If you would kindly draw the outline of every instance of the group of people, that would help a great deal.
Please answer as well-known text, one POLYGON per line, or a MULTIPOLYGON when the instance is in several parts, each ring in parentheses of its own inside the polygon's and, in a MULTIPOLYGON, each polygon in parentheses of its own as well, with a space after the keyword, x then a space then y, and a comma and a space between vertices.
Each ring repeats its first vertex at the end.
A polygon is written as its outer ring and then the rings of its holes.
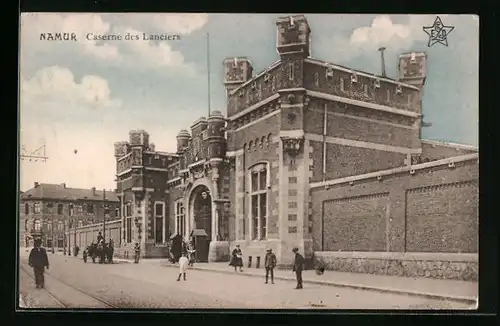
POLYGON ((103 237, 101 232, 99 232, 97 238, 97 243, 92 242, 89 246, 84 249, 83 254, 83 259, 86 264, 88 255, 89 255, 94 263, 96 258, 99 258, 99 263, 105 263, 106 261, 109 263, 113 263, 114 247, 114 241, 110 238, 108 242, 109 243, 105 243, 104 237, 103 237))
MULTIPOLYGON (((264 265, 266 273, 265 274, 265 284, 269 284, 268 283, 270 275, 271 280, 271 284, 274 284, 274 270, 277 265, 277 260, 276 256, 269 247, 266 251, 264 265)), ((295 256, 293 267, 293 272, 295 272, 297 282, 296 289, 303 289, 302 271, 304 270, 304 265, 305 259, 299 252, 298 248, 293 248, 292 252, 296 255, 295 256)), ((242 272, 243 270, 243 253, 241 249, 239 244, 237 244, 235 249, 232 251, 231 260, 229 265, 234 267, 234 270, 242 272)))

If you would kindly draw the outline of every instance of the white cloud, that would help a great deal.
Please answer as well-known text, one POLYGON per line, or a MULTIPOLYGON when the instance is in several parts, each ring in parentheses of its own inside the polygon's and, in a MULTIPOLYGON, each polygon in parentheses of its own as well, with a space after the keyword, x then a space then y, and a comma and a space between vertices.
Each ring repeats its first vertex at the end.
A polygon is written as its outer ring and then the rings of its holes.
POLYGON ((111 93, 107 81, 101 77, 93 75, 85 75, 80 82, 76 81, 71 71, 67 68, 55 66, 46 67, 36 72, 34 76, 28 80, 21 79, 21 111, 28 109, 33 105, 38 105, 42 103, 59 105, 61 108, 70 109, 77 105, 81 105, 94 108, 98 108, 115 107, 121 105, 121 100, 111 98, 111 93))
POLYGON ((208 15, 204 14, 140 14, 136 15, 96 14, 32 14, 23 14, 21 21, 22 52, 33 53, 40 51, 51 53, 57 49, 59 53, 67 51, 77 55, 82 53, 100 60, 106 60, 106 64, 133 67, 137 69, 145 68, 166 67, 186 68, 193 73, 193 67, 185 63, 182 53, 173 50, 168 42, 179 42, 177 41, 161 41, 156 44, 144 40, 132 41, 107 41, 99 42, 85 39, 88 32, 96 35, 115 34, 125 35, 126 31, 133 31, 142 35, 143 30, 146 34, 160 31, 171 34, 187 35, 204 26, 208 19, 208 15), (61 32, 76 33, 78 42, 65 42, 62 46, 60 42, 40 41, 40 33, 50 33, 61 32))
MULTIPOLYGON (((85 40, 86 33, 105 34, 110 32, 111 25, 103 20, 99 14, 64 14, 42 13, 26 13, 21 16, 21 32, 22 50, 32 49, 36 51, 44 51, 51 52, 56 47, 60 48, 60 43, 48 41, 40 41, 40 33, 75 33, 77 36, 76 46, 86 54, 95 56, 101 59, 114 59, 118 57, 118 48, 114 45, 109 44, 99 45, 94 41, 85 40)), ((72 42, 68 42, 68 45, 76 45, 72 42)))
MULTIPOLYGON (((21 121, 22 126, 21 135, 21 142, 29 153, 39 147, 41 143, 41 139, 45 139, 47 162, 23 160, 20 161, 20 187, 23 191, 32 188, 34 182, 55 183, 66 183, 68 187, 85 188, 93 187, 111 189, 115 189, 116 162, 114 156, 114 141, 128 140, 128 126, 121 126, 117 128, 97 128, 93 129, 73 128, 60 124, 42 125, 30 122, 25 125, 21 121)), ((156 150, 175 151, 176 141, 175 132, 156 127, 147 129, 150 134, 150 141, 156 144, 156 150)))
POLYGON ((350 38, 350 42, 353 44, 363 44, 370 43, 376 46, 384 45, 391 41, 394 38, 398 38, 398 42, 402 39, 407 39, 411 34, 409 27, 401 24, 394 24, 389 16, 385 15, 374 17, 374 19, 370 27, 362 27, 355 29, 350 38))

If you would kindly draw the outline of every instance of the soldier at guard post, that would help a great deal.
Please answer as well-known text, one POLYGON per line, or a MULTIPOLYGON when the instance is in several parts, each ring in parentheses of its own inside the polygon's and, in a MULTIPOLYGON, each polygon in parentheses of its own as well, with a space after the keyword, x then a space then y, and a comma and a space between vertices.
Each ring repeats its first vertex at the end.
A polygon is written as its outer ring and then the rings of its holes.
POLYGON ((34 242, 35 246, 31 251, 29 257, 29 266, 33 267, 35 278, 36 288, 44 288, 44 270, 45 268, 49 269, 49 263, 47 254, 45 248, 42 248, 41 245, 42 241, 41 238, 36 238, 34 242))

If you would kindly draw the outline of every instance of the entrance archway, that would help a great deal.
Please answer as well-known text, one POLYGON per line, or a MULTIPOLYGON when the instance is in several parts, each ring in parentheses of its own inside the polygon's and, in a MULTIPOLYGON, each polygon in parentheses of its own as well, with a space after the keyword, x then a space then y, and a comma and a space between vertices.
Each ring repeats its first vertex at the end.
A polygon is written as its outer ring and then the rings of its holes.
POLYGON ((192 190, 189 203, 190 208, 189 211, 192 215, 191 220, 193 222, 190 235, 194 238, 195 243, 197 260, 204 262, 208 261, 209 247, 212 236, 212 196, 208 187, 202 184, 197 186, 192 190))

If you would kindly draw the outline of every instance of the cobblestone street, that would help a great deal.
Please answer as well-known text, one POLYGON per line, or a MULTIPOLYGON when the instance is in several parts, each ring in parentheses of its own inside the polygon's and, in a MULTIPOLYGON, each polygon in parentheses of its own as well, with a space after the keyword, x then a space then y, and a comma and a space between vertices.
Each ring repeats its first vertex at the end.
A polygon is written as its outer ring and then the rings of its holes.
MULTIPOLYGON (((394 294, 382 293, 314 284, 306 284, 303 290, 294 290, 294 281, 276 280, 276 284, 264 284, 264 279, 237 274, 224 274, 213 272, 194 270, 188 270, 187 281, 176 282, 178 270, 151 263, 102 265, 89 263, 85 264, 82 260, 58 255, 49 255, 51 267, 46 276, 46 288, 58 299, 76 308, 78 304, 69 302, 79 297, 59 285, 55 286, 58 279, 72 285, 92 295, 121 308, 275 308, 280 309, 303 308, 344 309, 459 309, 474 308, 470 305, 394 294)), ((21 281, 20 288, 21 296, 32 302, 30 306, 47 307, 57 307, 53 300, 41 290, 34 290, 34 282, 20 270, 21 281)), ((26 257, 22 254, 21 265, 27 266, 26 257)), ((77 302, 86 302, 81 297, 77 302)))

